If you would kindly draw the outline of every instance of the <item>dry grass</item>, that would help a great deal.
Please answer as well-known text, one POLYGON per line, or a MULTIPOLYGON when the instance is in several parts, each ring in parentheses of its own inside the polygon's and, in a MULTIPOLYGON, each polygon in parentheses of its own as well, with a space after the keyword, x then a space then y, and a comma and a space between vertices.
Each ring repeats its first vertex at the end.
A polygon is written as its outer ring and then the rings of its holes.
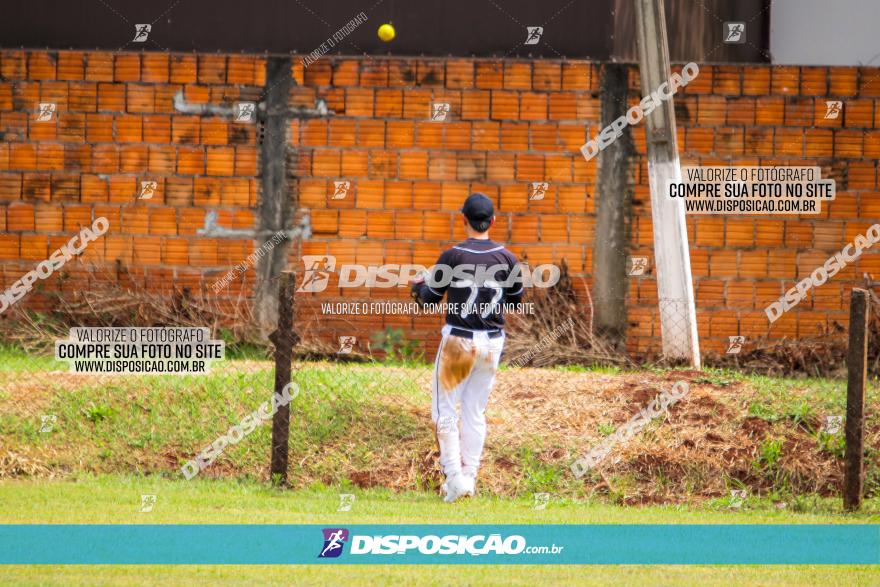
POLYGON ((525 301, 534 303, 534 314, 513 314, 509 316, 508 336, 505 345, 506 360, 520 366, 540 366, 577 364, 632 365, 632 361, 594 333, 592 300, 587 282, 579 278, 587 299, 586 307, 577 297, 567 264, 562 260, 560 281, 552 288, 531 290, 529 298, 525 301))

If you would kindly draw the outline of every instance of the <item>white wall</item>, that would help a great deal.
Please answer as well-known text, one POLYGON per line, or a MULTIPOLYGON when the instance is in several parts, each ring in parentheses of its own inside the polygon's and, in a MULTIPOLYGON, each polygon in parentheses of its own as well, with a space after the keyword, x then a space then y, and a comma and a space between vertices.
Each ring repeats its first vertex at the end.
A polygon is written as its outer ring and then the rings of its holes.
POLYGON ((869 65, 880 66, 880 0, 774 0, 770 9, 770 49, 773 63, 812 65, 869 65))

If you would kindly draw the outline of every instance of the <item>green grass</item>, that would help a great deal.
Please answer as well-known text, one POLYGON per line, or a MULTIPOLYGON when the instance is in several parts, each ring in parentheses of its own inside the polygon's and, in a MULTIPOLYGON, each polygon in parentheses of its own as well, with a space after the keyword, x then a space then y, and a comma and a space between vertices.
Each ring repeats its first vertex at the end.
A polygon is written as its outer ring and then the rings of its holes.
MULTIPOLYGON (((545 510, 534 510, 532 498, 498 499, 485 496, 451 505, 443 504, 438 497, 423 492, 395 494, 386 490, 355 490, 356 499, 350 512, 337 512, 338 491, 318 486, 294 492, 273 489, 265 485, 246 481, 169 480, 158 477, 83 476, 63 481, 6 480, 0 483, 0 523, 159 523, 337 524, 450 523, 600 524, 631 523, 878 523, 878 513, 842 514, 837 500, 819 500, 812 511, 804 513, 780 510, 767 501, 749 500, 737 511, 712 503, 696 506, 617 507, 605 504, 552 498, 545 510), (141 494, 154 494, 158 497, 152 513, 139 513, 141 494)), ((287 584, 308 585, 343 584, 366 585, 404 584, 435 585, 636 585, 653 584, 676 585, 866 585, 880 582, 880 570, 876 567, 806 566, 592 566, 588 568, 573 566, 371 566, 344 567, 278 566, 40 566, 5 566, 0 573, 0 583, 19 585, 137 585, 162 583, 228 585, 287 584)), ((879 504, 871 502, 868 509, 877 512, 879 504)))
POLYGON ((0 344, 0 373, 6 372, 19 373, 59 370, 68 370, 68 364, 64 362, 56 361, 53 356, 43 355, 39 355, 27 352, 17 346, 5 344, 0 344))

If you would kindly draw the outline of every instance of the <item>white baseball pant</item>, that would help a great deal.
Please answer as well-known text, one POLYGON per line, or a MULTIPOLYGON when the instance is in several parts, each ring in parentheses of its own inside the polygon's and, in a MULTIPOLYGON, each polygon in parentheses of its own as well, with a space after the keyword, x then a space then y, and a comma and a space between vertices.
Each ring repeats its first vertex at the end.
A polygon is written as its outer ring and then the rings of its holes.
POLYGON ((437 437, 440 449, 440 465, 447 478, 461 473, 475 477, 479 466, 487 431, 485 411, 496 374, 505 339, 505 334, 491 339, 485 331, 473 331, 473 340, 463 339, 464 345, 474 345, 477 350, 474 364, 468 376, 451 391, 444 390, 440 384, 438 373, 444 345, 450 336, 451 326, 447 325, 442 330, 443 337, 435 361, 432 379, 432 418, 437 430, 437 437), (461 406, 460 427, 456 413, 459 402, 461 406))

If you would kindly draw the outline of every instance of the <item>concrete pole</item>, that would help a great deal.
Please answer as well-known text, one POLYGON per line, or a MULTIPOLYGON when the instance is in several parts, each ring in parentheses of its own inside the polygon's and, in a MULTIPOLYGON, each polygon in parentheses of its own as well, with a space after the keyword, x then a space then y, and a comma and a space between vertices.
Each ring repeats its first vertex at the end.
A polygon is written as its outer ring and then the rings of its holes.
MULTIPOLYGON (((265 117, 265 137, 261 146, 261 169, 262 189, 258 212, 258 224, 261 234, 257 240, 258 248, 263 247, 276 231, 286 230, 293 212, 288 191, 288 151, 287 146, 288 100, 291 83, 291 57, 269 57, 266 64, 265 117)), ((258 260, 255 307, 256 319, 264 335, 274 330, 278 317, 278 298, 280 286, 279 276, 287 264, 288 242, 283 242, 258 260)))
MULTIPOLYGON (((701 363, 684 206, 682 199, 668 197, 668 183, 681 181, 681 173, 677 150, 674 109, 672 99, 664 101, 646 117, 648 167, 651 201, 654 242, 654 257, 659 297, 663 354, 666 358, 687 360, 693 367, 700 368, 701 363)), ((642 95, 647 95, 670 78, 670 70, 663 0, 634 0, 636 5, 637 35, 642 95)))

